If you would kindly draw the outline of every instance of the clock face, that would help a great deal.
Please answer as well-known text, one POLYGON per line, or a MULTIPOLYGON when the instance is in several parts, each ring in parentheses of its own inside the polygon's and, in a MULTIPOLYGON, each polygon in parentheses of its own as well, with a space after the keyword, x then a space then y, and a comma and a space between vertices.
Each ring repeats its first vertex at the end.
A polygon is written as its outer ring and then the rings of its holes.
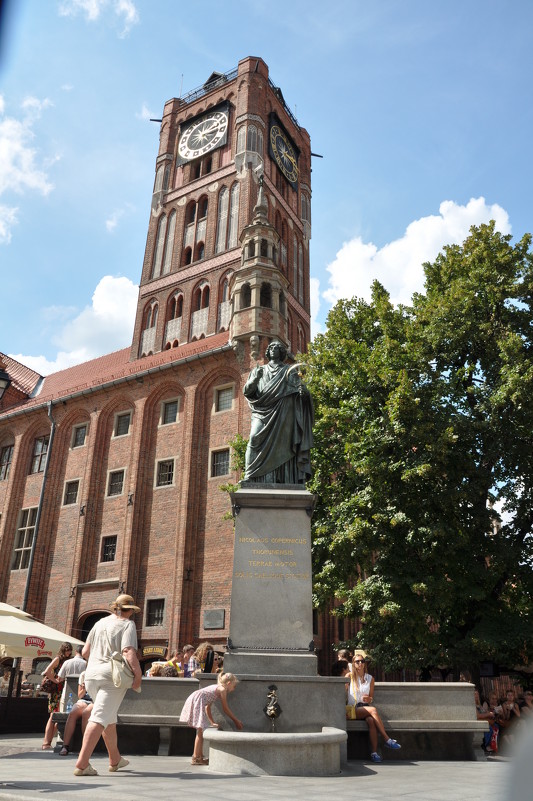
POLYGON ((180 157, 185 160, 191 160, 201 156, 213 149, 224 140, 228 126, 228 114, 224 111, 216 111, 192 122, 182 133, 179 141, 178 150, 180 157))
POLYGON ((272 153, 277 164, 281 171, 293 186, 297 183, 299 173, 296 154, 292 145, 284 132, 279 125, 273 124, 270 129, 270 144, 272 153))

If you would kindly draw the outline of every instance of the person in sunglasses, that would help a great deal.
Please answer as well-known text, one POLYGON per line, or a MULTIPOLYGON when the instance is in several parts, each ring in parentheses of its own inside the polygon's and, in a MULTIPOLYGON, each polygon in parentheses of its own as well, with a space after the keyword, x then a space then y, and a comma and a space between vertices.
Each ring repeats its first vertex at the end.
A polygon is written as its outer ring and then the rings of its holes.
POLYGON ((389 738, 377 709, 372 705, 374 689, 374 678, 369 674, 365 672, 365 668, 367 660, 367 654, 361 650, 355 650, 353 658, 353 666, 348 693, 348 703, 355 705, 357 719, 365 720, 368 727, 371 747, 371 760, 376 763, 384 761, 377 751, 378 739, 378 732, 383 737, 386 747, 395 750, 402 748, 396 740, 389 738))

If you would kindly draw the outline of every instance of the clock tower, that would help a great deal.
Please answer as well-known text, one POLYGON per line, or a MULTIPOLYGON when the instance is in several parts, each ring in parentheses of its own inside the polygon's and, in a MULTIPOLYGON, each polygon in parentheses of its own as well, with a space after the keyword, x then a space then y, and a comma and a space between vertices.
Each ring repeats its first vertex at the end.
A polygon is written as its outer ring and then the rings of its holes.
POLYGON ((259 58, 247 57, 231 73, 212 73, 202 86, 164 105, 149 224, 130 359, 134 360, 227 332, 239 355, 250 347, 254 359, 274 336, 282 339, 293 353, 304 350, 310 338, 309 291, 310 186, 310 138, 289 109, 279 88, 270 79, 267 65, 259 58))

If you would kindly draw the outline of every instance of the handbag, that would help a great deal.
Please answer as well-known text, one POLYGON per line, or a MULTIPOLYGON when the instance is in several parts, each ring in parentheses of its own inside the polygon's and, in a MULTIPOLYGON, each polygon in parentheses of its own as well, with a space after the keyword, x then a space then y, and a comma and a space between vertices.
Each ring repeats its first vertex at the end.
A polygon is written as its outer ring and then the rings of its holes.
POLYGON ((346 704, 346 719, 349 720, 355 720, 356 718, 356 709, 355 705, 351 704, 346 704))
POLYGON ((55 692, 59 693, 62 689, 63 683, 59 684, 46 677, 41 684, 41 691, 46 693, 51 694, 55 692))
MULTIPOLYGON (((117 651, 112 651, 110 659, 113 685, 117 688, 122 688, 131 689, 134 679, 134 674, 129 665, 124 658, 121 653, 117 651)), ((107 631, 105 631, 106 637, 111 650, 111 645, 107 631)), ((141 686, 134 691, 140 693, 141 691, 141 686)))

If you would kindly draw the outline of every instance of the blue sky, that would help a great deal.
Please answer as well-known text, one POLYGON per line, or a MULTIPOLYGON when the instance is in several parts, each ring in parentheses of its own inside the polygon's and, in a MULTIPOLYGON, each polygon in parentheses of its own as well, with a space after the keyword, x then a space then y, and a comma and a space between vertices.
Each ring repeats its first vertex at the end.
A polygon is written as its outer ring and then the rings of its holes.
POLYGON ((380 279, 396 302, 406 302, 423 284, 422 261, 433 260, 444 244, 463 241, 471 225, 496 218, 499 229, 519 238, 533 229, 533 162, 531 155, 533 104, 533 4, 527 0, 449 0, 445 4, 418 0, 330 0, 328 4, 311 0, 258 0, 186 3, 173 0, 11 0, 4 15, 0 72, 0 220, 1 330, 0 349, 45 374, 129 344, 147 229, 160 127, 147 118, 160 117, 165 101, 200 86, 213 70, 227 72, 247 55, 262 56, 300 124, 310 132, 313 151, 324 157, 313 161, 311 264, 314 332, 323 330, 328 310, 339 297, 366 296, 373 278, 380 279))

